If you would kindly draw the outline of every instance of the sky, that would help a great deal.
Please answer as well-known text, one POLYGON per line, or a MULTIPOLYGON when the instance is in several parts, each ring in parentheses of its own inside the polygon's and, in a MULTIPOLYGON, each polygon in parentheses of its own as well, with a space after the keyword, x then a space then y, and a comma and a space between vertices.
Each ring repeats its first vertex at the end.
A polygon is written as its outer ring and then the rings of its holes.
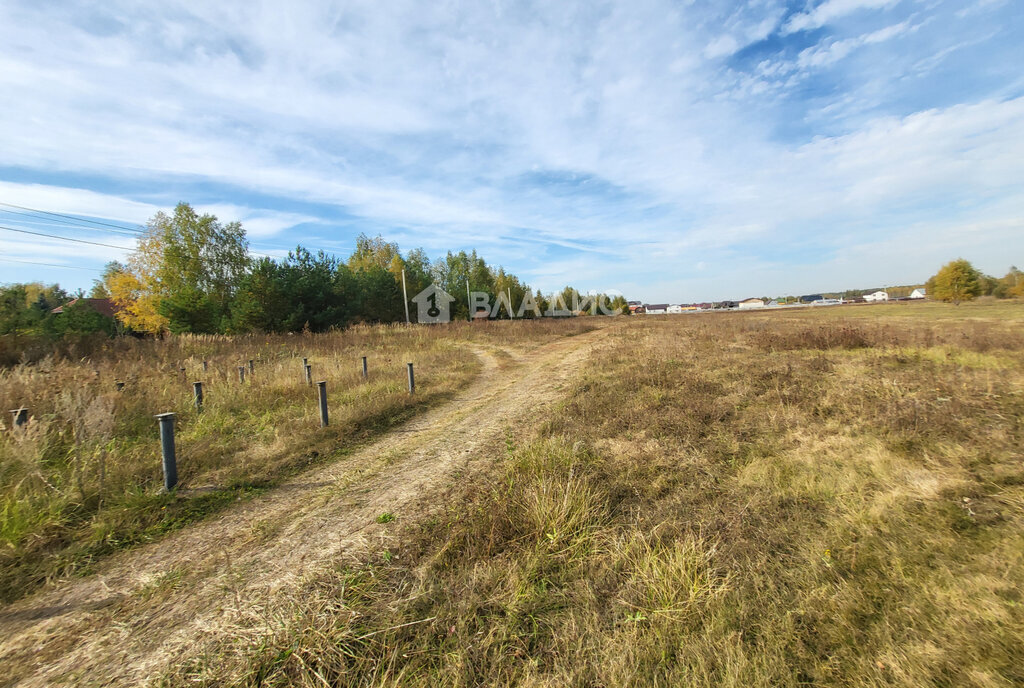
POLYGON ((1024 261, 1024 13, 1020 0, 842 0, 717 2, 646 0, 563 2, 177 2, 47 2, 2 0, 0 9, 0 204, 0 283, 38 280, 87 289, 107 260, 124 258, 134 243, 130 229, 181 201, 246 227, 253 251, 280 257, 299 244, 348 256, 359 233, 383 236, 406 250, 423 247, 431 257, 473 248, 538 289, 615 290, 648 302, 692 302, 922 283, 944 263, 962 256, 996 277, 1024 261), (92 220, 31 217, 12 205, 92 220), (12 228, 106 244, 101 246, 14 232, 12 228))

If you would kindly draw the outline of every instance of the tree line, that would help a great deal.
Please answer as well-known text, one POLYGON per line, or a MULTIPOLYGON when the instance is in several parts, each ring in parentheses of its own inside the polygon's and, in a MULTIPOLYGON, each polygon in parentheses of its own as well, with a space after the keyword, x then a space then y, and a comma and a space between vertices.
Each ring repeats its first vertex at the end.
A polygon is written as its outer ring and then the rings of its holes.
MULTIPOLYGON (((457 299, 452 305, 452 319, 469 318, 468 290, 487 293, 493 303, 497 294, 511 295, 512 304, 520 304, 531 288, 512 273, 489 265, 476 251, 449 253, 433 262, 420 247, 402 254, 397 243, 363 234, 357 238, 355 250, 346 261, 322 251, 314 253, 300 246, 281 259, 251 257, 244 227, 238 222, 223 223, 213 215, 197 213, 188 203, 181 203, 170 213, 159 212, 148 221, 135 249, 124 262, 109 262, 88 297, 108 299, 115 305, 116 321, 93 310, 85 303, 65 310, 71 317, 51 313, 73 297, 57 285, 25 284, 0 287, 0 333, 66 334, 73 332, 130 332, 153 335, 172 333, 230 334, 256 332, 278 333, 304 331, 321 332, 358 323, 385 323, 405 321, 403 283, 410 298, 434 282, 457 299)), ((544 312, 555 299, 571 308, 578 291, 568 286, 558 294, 544 295, 538 290, 533 296, 544 312)), ((616 296, 610 304, 628 311, 624 297, 616 296)), ((503 309, 496 317, 508 318, 509 314, 503 309)))

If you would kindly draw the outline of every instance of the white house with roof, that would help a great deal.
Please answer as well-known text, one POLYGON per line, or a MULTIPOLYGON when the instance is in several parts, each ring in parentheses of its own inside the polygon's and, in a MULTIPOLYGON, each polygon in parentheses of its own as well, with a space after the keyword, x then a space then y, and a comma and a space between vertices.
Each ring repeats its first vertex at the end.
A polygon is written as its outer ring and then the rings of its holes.
POLYGON ((762 299, 756 298, 749 298, 739 302, 737 306, 741 309, 760 308, 765 307, 765 303, 762 299))
POLYGON ((926 296, 926 292, 924 288, 915 288, 908 297, 911 299, 924 299, 926 296))

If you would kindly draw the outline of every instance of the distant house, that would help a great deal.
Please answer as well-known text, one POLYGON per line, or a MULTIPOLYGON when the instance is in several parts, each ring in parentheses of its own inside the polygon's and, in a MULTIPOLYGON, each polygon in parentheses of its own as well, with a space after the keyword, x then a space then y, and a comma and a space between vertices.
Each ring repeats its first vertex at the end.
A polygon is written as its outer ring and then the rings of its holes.
POLYGON ((677 314, 682 312, 684 308, 680 305, 670 305, 667 309, 667 313, 677 314))
POLYGON ((824 297, 820 294, 812 294, 810 295, 806 295, 799 297, 800 303, 812 303, 815 301, 822 300, 824 297))
POLYGON ((697 303, 696 306, 697 310, 709 310, 713 308, 713 304, 708 302, 697 303))
POLYGON ((872 302, 888 301, 889 297, 888 293, 884 291, 877 291, 870 294, 865 294, 864 297, 865 301, 872 302))
POLYGON ((776 307, 780 306, 779 300, 773 299, 766 304, 767 307, 776 307))
POLYGON ((714 305, 714 309, 732 309, 738 307, 738 303, 734 301, 730 301, 721 301, 714 305))
POLYGON ((50 313, 57 314, 63 313, 65 309, 77 305, 80 307, 86 307, 106 317, 115 318, 116 308, 111 299, 103 298, 76 298, 65 304, 52 309, 50 313))
POLYGON ((909 296, 910 299, 924 299, 926 296, 926 290, 923 288, 917 288, 913 290, 909 296))
POLYGON ((765 306, 765 302, 762 299, 756 298, 749 298, 739 302, 737 306, 741 309, 762 308, 765 306))
POLYGON ((668 312, 669 304, 647 304, 645 308, 647 314, 664 314, 668 312))

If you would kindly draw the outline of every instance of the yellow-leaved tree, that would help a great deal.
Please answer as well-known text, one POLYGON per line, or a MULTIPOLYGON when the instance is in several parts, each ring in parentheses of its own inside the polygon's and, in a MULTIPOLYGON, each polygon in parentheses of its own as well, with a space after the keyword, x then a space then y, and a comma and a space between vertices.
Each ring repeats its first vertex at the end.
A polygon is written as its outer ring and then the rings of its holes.
POLYGON ((149 220, 136 248, 123 267, 111 271, 104 285, 118 309, 118 318, 135 331, 151 334, 190 332, 210 333, 223 332, 228 326, 231 303, 236 286, 249 267, 248 248, 244 230, 239 222, 223 224, 212 214, 198 214, 188 203, 179 203, 171 214, 159 212, 149 220))
POLYGON ((929 279, 926 286, 927 292, 933 298, 959 305, 960 302, 970 300, 982 293, 981 281, 983 276, 967 260, 959 259, 950 262, 941 268, 938 273, 929 279))
POLYGON ((137 247, 124 265, 108 271, 103 275, 103 285, 117 309, 117 317, 126 326, 138 332, 157 335, 162 334, 168 330, 168 319, 158 312, 161 295, 159 276, 163 253, 163 234, 152 222, 139 240, 137 247))

